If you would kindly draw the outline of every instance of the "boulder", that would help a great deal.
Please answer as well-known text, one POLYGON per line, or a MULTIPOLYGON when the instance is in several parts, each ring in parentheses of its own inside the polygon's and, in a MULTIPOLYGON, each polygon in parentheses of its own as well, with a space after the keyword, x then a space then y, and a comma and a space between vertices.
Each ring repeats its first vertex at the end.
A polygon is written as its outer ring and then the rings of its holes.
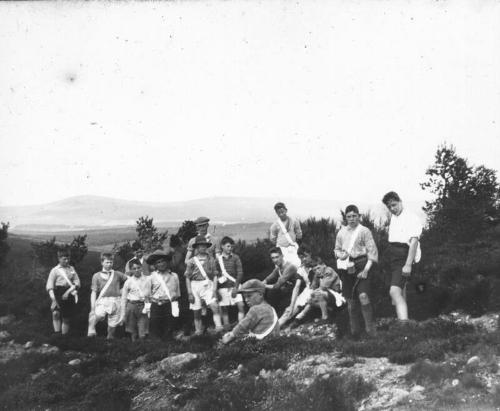
POLYGON ((25 343, 24 346, 25 349, 29 349, 33 347, 34 346, 34 342, 33 341, 29 341, 25 343))
POLYGON ((76 366, 81 364, 81 360, 77 358, 77 359, 70 360, 68 363, 68 365, 72 366, 76 366))
POLYGON ((469 358, 466 364, 466 365, 469 370, 473 370, 477 369, 480 363, 480 357, 478 356, 474 356, 470 358, 469 358))
POLYGON ((7 331, 3 330, 5 331, 0 331, 0 342, 6 341, 10 339, 11 338, 11 334, 7 331))
POLYGON ((0 326, 6 326, 14 322, 15 320, 15 316, 11 314, 9 315, 8 315, 0 317, 0 326))
POLYGON ((190 364, 198 358, 199 355, 188 352, 184 353, 167 357, 160 361, 158 365, 161 370, 169 372, 178 371, 184 367, 190 364))

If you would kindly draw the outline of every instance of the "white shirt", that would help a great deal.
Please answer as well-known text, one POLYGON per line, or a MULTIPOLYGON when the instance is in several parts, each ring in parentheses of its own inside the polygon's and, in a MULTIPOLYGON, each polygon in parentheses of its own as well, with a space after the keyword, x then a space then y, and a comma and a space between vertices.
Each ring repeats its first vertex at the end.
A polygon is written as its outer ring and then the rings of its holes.
MULTIPOLYGON (((410 244, 410 239, 414 237, 419 238, 422 232, 423 226, 418 216, 404 208, 399 216, 392 215, 389 227, 389 237, 387 241, 408 244, 410 244)), ((417 263, 421 260, 421 252, 420 243, 418 243, 414 261, 417 263)))

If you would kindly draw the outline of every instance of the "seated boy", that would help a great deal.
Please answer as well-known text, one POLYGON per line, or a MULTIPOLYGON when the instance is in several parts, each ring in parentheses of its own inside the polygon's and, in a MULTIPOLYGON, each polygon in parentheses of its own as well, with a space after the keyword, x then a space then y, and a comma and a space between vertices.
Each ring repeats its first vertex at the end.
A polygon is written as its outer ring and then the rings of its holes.
POLYGON ((274 307, 282 311, 282 315, 279 321, 281 327, 290 319, 303 281, 301 276, 297 274, 297 267, 288 261, 284 261, 284 257, 282 251, 279 247, 272 247, 269 252, 271 258, 276 267, 271 274, 265 278, 263 282, 268 290, 268 297, 274 307), (272 282, 272 284, 267 283, 272 282))
POLYGON ((193 244, 195 255, 188 260, 185 274, 187 291, 191 309, 194 315, 195 335, 201 335, 203 331, 201 312, 203 302, 212 309, 213 319, 216 328, 216 332, 222 331, 220 311, 216 296, 217 294, 217 284, 218 270, 216 264, 216 260, 206 251, 211 244, 205 238, 205 236, 198 236, 193 244))
POLYGON ((269 336, 275 336, 279 335, 280 329, 279 321, 276 312, 264 299, 264 295, 266 288, 264 283, 256 279, 246 281, 237 292, 242 294, 247 304, 250 308, 246 315, 236 326, 232 331, 225 334, 221 340, 225 345, 234 340, 248 335, 261 340, 269 336))
POLYGON ((151 280, 149 276, 143 275, 142 269, 143 263, 137 259, 133 259, 129 261, 129 273, 132 275, 126 280, 122 290, 121 305, 121 314, 120 323, 124 323, 126 332, 130 333, 132 341, 145 338, 148 333, 148 319, 147 312, 144 305, 149 301, 151 290, 151 280))
POLYGON ((168 254, 162 250, 157 250, 147 258, 148 265, 154 265, 156 270, 151 273, 151 298, 150 327, 151 335, 160 339, 170 338, 173 330, 174 318, 179 317, 179 300, 181 293, 178 275, 170 270, 171 264, 172 254, 168 254))
POLYGON ((70 320, 73 316, 78 298, 77 290, 80 286, 80 280, 74 268, 69 264, 70 258, 69 251, 58 251, 57 253, 59 264, 51 270, 47 280, 46 288, 52 301, 51 306, 54 332, 58 333, 62 331, 62 334, 68 334, 70 327, 70 320))
POLYGON ((107 334, 108 339, 114 338, 116 327, 119 325, 121 317, 120 313, 121 301, 121 287, 128 277, 124 274, 118 271, 113 271, 114 257, 112 253, 103 253, 101 256, 102 270, 94 274, 92 278, 91 293, 91 309, 89 315, 88 337, 92 337, 96 335, 96 324, 101 321, 107 318, 108 327, 107 334))
POLYGON ((319 307, 321 311, 321 318, 322 322, 327 322, 329 318, 328 313, 328 308, 340 309, 346 302, 341 293, 342 284, 339 275, 330 267, 326 266, 320 257, 314 257, 311 262, 314 272, 314 276, 311 285, 311 295, 309 300, 305 307, 296 317, 292 325, 293 328, 299 325, 313 307, 319 307))
POLYGON ((222 315, 222 322, 226 331, 230 328, 229 319, 229 306, 237 305, 238 311, 238 321, 241 321, 245 315, 244 304, 242 296, 237 292, 243 277, 243 272, 241 260, 238 255, 232 252, 234 245, 234 240, 229 237, 224 237, 221 242, 222 254, 217 256, 218 269, 221 274, 218 279, 218 287, 219 303, 222 315))

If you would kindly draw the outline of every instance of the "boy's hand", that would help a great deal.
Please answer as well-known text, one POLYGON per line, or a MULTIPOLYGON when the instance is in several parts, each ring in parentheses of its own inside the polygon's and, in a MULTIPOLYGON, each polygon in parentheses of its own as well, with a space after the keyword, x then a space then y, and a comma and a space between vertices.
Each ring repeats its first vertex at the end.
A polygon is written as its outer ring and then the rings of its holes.
POLYGON ((188 294, 188 299, 191 304, 194 304, 195 300, 194 295, 191 293, 188 294))
POLYGON ((53 311, 60 308, 57 302, 58 301, 53 300, 51 304, 51 311, 53 311))
POLYGON ((234 337, 232 333, 233 332, 229 332, 223 335, 222 340, 223 344, 227 344, 233 340, 234 338, 234 337))
POLYGON ((236 298, 237 294, 237 289, 235 288, 233 288, 231 294, 231 296, 233 299, 236 298))
POLYGON ((403 267, 402 271, 402 275, 406 277, 409 277, 411 274, 412 266, 407 264, 406 263, 403 267))
POLYGON ((368 270, 367 272, 364 268, 364 270, 360 272, 357 276, 359 279, 366 279, 368 276, 368 270))

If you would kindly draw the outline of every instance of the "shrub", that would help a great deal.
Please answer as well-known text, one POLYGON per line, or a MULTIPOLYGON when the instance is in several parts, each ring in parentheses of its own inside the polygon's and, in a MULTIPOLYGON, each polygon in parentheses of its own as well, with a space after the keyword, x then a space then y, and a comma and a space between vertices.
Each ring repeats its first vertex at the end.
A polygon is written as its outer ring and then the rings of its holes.
POLYGON ((405 377, 407 381, 414 382, 421 385, 434 384, 440 384, 444 380, 453 376, 457 369, 446 363, 442 364, 433 363, 427 360, 420 359, 416 363, 412 365, 405 377))

